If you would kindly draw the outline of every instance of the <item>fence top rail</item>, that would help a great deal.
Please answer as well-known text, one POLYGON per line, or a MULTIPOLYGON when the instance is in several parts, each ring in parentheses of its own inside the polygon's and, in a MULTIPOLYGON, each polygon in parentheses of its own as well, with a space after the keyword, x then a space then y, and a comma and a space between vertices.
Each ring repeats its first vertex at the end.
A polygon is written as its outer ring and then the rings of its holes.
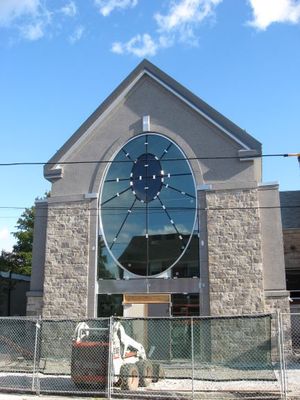
POLYGON ((299 315, 300 317, 300 312, 293 312, 291 309, 291 312, 287 313, 281 313, 281 315, 299 315))
POLYGON ((111 317, 102 317, 94 318, 90 317, 92 318, 72 318, 74 319, 66 318, 54 318, 50 319, 50 318, 45 319, 41 318, 41 321, 44 322, 75 322, 79 323, 80 322, 99 321, 105 321, 109 322, 109 321, 111 317))
MULTIPOLYGON (((10 320, 15 321, 27 321, 44 323, 45 322, 58 322, 67 322, 74 323, 95 321, 95 322, 115 320, 170 320, 207 320, 246 319, 253 319, 269 317, 274 317, 276 313, 261 313, 259 314, 247 314, 231 315, 209 316, 186 316, 150 317, 129 317, 119 316, 92 318, 77 318, 72 319, 62 318, 44 319, 40 317, 36 317, 16 316, 6 316, 0 317, 0 321, 6 321, 10 320)), ((296 315, 300 313, 280 313, 283 315, 296 315)))
POLYGON ((261 314, 250 314, 232 315, 210 316, 180 316, 158 317, 130 317, 118 316, 114 316, 113 319, 128 320, 193 320, 226 319, 252 319, 256 318, 273 317, 275 316, 275 313, 265 313, 261 314))
POLYGON ((28 316, 0 316, 0 321, 5 320, 3 321, 10 320, 14 320, 21 321, 19 320, 27 321, 31 321, 36 322, 42 320, 38 317, 28 316))

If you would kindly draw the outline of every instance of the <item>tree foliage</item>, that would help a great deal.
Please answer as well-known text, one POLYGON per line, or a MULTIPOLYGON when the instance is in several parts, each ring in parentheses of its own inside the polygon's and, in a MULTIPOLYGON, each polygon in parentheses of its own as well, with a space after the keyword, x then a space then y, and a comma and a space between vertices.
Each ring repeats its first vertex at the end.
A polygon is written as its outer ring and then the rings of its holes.
POLYGON ((30 275, 31 273, 32 255, 33 233, 34 222, 35 212, 35 207, 33 206, 29 208, 26 208, 18 220, 16 225, 17 231, 12 233, 16 239, 16 243, 13 247, 12 252, 8 252, 3 249, 0 256, 0 271, 10 271, 21 274, 30 275))

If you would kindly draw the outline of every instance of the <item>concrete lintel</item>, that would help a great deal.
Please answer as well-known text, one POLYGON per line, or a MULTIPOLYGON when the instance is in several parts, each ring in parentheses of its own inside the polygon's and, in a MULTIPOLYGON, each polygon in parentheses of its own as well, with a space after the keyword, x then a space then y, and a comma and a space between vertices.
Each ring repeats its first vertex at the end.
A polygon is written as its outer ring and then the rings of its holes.
POLYGON ((45 178, 51 182, 53 182, 57 180, 62 178, 63 176, 63 168, 61 167, 57 168, 56 168, 49 170, 48 171, 45 175, 45 178))
POLYGON ((84 196, 85 199, 97 199, 98 197, 98 193, 85 193, 84 196))
POLYGON ((29 297, 42 297, 43 295, 43 291, 28 291, 27 293, 26 291, 26 296, 29 297))
POLYGON ((252 189, 256 189, 257 187, 257 183, 256 181, 248 182, 238 181, 240 182, 217 182, 210 185, 212 191, 232 190, 239 190, 239 189, 243 190, 252 189))
POLYGON ((200 191, 205 191, 212 190, 212 184, 201 184, 197 186, 197 190, 200 191))
POLYGON ((87 200, 85 196, 85 194, 75 194, 71 195, 59 196, 49 197, 48 199, 48 203, 49 205, 58 203, 75 202, 83 202, 87 200))
POLYGON ((37 207, 41 207, 47 204, 48 204, 48 198, 44 199, 37 199, 35 200, 35 204, 37 207))
POLYGON ((259 154, 258 154, 257 150, 249 149, 242 149, 238 151, 238 156, 240 157, 240 161, 252 161, 257 158, 259 154))
POLYGON ((278 181, 275 181, 271 182, 260 182, 258 183, 258 187, 260 190, 269 189, 278 189, 279 185, 279 182, 278 181))
POLYGON ((281 297, 288 297, 290 296, 290 292, 286 290, 266 290, 265 292, 265 296, 266 298, 281 297))

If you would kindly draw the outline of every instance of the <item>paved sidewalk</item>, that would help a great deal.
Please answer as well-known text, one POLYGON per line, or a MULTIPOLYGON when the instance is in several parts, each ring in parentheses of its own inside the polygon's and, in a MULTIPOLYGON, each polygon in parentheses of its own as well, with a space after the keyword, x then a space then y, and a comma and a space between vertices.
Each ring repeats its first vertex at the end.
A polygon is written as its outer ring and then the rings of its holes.
POLYGON ((38 395, 24 394, 3 393, 0 393, 0 400, 101 400, 104 398, 98 397, 89 397, 67 396, 60 396, 44 395, 36 396, 38 395))

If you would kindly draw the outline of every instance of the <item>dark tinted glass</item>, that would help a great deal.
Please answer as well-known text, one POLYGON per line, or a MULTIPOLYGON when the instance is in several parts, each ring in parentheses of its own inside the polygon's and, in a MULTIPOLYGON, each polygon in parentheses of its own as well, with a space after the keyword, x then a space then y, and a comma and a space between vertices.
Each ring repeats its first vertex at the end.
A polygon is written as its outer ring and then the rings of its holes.
POLYGON ((98 317, 123 316, 123 308, 122 303, 123 299, 123 295, 119 294, 110 295, 104 294, 100 294, 102 295, 98 295, 98 317))

